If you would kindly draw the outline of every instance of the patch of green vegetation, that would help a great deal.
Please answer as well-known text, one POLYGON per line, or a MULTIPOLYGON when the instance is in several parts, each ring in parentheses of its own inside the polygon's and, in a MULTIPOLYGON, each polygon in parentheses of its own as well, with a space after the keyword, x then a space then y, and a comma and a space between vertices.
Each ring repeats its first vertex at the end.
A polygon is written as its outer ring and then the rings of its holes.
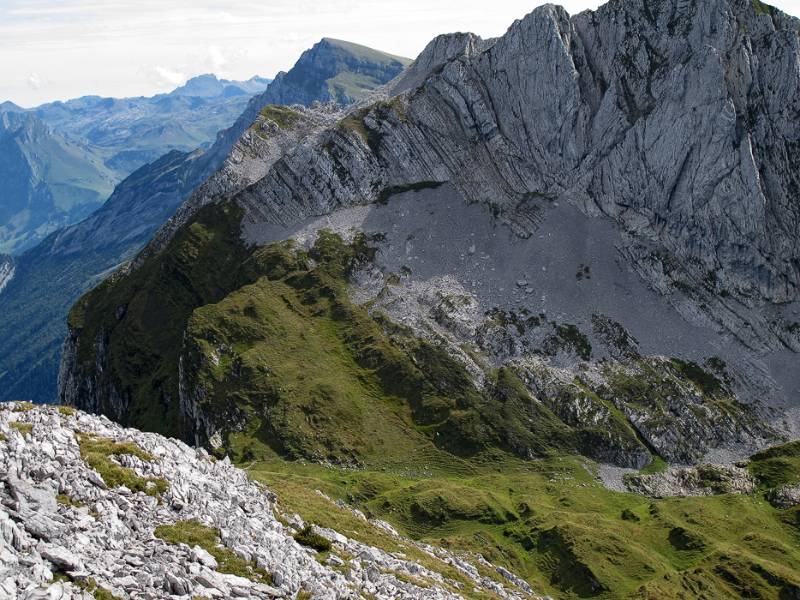
MULTIPOLYGON (((528 462, 486 453, 468 460, 469 469, 424 474, 425 457, 416 457, 416 468, 397 469, 390 464, 365 470, 345 470, 316 465, 276 461, 252 465, 248 473, 274 490, 286 509, 322 526, 332 528, 356 539, 417 559, 419 550, 388 535, 315 493, 319 489, 332 498, 344 500, 372 517, 386 520, 411 538, 462 552, 474 552, 523 576, 537 592, 560 598, 717 598, 740 597, 747 584, 764 598, 790 597, 800 585, 799 525, 787 522, 789 511, 776 511, 761 497, 738 495, 656 500, 606 490, 583 466, 584 459, 561 456, 528 462)), ((426 566, 441 573, 444 564, 428 556, 426 566)))
POLYGON ((303 117, 300 113, 288 107, 279 105, 271 104, 266 106, 260 111, 260 115, 276 123, 280 129, 288 130, 294 127, 303 117))
POLYGON ((155 537, 172 544, 184 544, 190 547, 198 546, 213 556, 218 564, 217 570, 222 573, 231 574, 246 578, 259 583, 272 584, 272 578, 271 574, 240 557, 236 553, 221 545, 219 530, 205 525, 195 520, 179 521, 173 524, 156 526, 154 533, 155 537))
POLYGON ((98 585, 94 580, 90 580, 91 583, 87 584, 86 591, 90 593, 97 600, 120 600, 119 597, 115 596, 112 592, 98 585))
POLYGON ((442 186, 444 182, 430 181, 423 181, 404 185, 392 186, 383 189, 379 195, 377 201, 380 204, 386 204, 392 196, 411 191, 414 192, 427 189, 436 189, 442 186))
POLYGON ((621 518, 624 520, 637 522, 641 521, 640 517, 629 508, 622 509, 621 518))
POLYGON ((58 412, 63 416, 75 416, 77 412, 75 408, 70 406, 57 406, 58 412))
POLYGON ((34 409, 36 405, 31 402, 27 401, 17 401, 10 404, 13 411, 18 412, 27 412, 34 409))
POLYGON ((165 492, 168 488, 168 482, 161 478, 148 478, 138 476, 132 469, 122 466, 110 459, 114 456, 129 455, 135 456, 144 461, 152 462, 156 458, 144 451, 138 445, 128 442, 121 443, 110 439, 81 433, 78 438, 82 459, 99 474, 110 488, 124 486, 135 492, 143 492, 152 496, 157 496, 165 492))
POLYGON ((296 541, 302 545, 309 547, 319 552, 329 552, 331 549, 331 542, 326 538, 315 532, 312 526, 308 525, 293 536, 296 541))
POLYGON ((107 589, 100 586, 94 578, 81 578, 73 577, 67 574, 57 573, 53 576, 53 581, 69 582, 92 596, 96 600, 121 600, 107 589))
POLYGON ((649 464, 639 471, 640 474, 646 475, 662 473, 668 469, 669 464, 660 457, 658 456, 654 456, 652 461, 649 464))
POLYGON ((7 441, 7 437, 4 434, 0 433, 0 442, 3 442, 7 441))
POLYGON ((547 337, 543 342, 542 348, 544 353, 550 356, 554 356, 562 352, 572 352, 584 360, 590 360, 592 352, 592 347, 585 335, 573 324, 553 324, 554 333, 547 337))
POLYGON ((771 447, 761 451, 752 456, 748 464, 748 469, 763 488, 776 488, 786 485, 792 485, 800 483, 800 441, 796 441, 785 444, 771 447))
POLYGON ((62 505, 67 507, 76 508, 81 508, 86 506, 85 503, 75 500, 66 494, 58 494, 56 497, 57 502, 62 505))
POLYGON ((714 375, 705 369, 693 362, 687 362, 673 357, 671 360, 672 365, 676 368, 679 374, 695 383, 702 392, 707 395, 713 395, 718 394, 724 391, 724 384, 714 375))
POLYGON ((772 6, 760 0, 752 0, 753 7, 757 15, 766 15, 770 16, 773 15, 776 9, 772 6))
POLYGON ((360 136, 374 154, 379 153, 383 135, 379 128, 371 128, 367 126, 365 120, 370 111, 369 106, 350 113, 338 123, 338 127, 342 132, 354 133, 360 136))
POLYGON ((16 429, 23 435, 27 435, 31 433, 33 429, 33 424, 15 421, 8 424, 16 429))

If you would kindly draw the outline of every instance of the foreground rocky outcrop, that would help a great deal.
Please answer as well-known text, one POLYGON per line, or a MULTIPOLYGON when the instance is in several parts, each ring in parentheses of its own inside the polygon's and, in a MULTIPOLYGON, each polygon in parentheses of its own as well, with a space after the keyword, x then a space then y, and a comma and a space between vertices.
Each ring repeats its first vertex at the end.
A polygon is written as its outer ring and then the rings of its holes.
POLYGON ((174 440, 119 427, 106 419, 63 408, 10 403, 0 405, 0 595, 4 598, 90 598, 97 589, 114 598, 280 598, 294 598, 301 589, 309 598, 458 598, 462 589, 474 597, 533 598, 528 586, 501 568, 494 580, 478 573, 477 564, 485 574, 488 563, 477 558, 459 557, 430 546, 421 547, 431 559, 424 565, 364 544, 332 530, 317 529, 314 533, 333 545, 324 555, 295 541, 306 524, 297 516, 282 514, 274 496, 225 460, 219 460, 174 440), (434 570, 437 564, 444 570, 454 569, 464 581, 455 581, 434 570))

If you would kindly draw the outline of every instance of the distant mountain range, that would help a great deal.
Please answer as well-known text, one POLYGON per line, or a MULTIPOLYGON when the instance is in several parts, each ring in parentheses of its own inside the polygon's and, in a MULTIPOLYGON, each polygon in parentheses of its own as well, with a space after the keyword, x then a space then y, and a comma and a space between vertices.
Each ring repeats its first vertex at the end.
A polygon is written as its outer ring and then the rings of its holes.
POLYGON ((136 169, 172 150, 187 151, 213 142, 218 132, 228 127, 238 117, 253 95, 264 91, 271 80, 256 77, 244 82, 221 80, 213 75, 201 75, 170 93, 149 97, 116 99, 87 96, 63 102, 53 102, 28 110, 9 102, 0 103, 0 199, 0 252, 17 254, 32 246, 56 229, 78 222, 96 210, 111 193, 115 185, 136 169))
POLYGON ((80 220, 95 210, 110 194, 118 177, 115 171, 105 164, 100 153, 84 143, 69 141, 31 113, 3 112, 0 116, 0 229, 0 251, 12 252, 24 249, 58 228, 80 220))
MULTIPOLYGON (((114 271, 122 263, 132 258, 186 198, 230 159, 233 164, 248 165, 240 150, 260 141, 276 150, 297 142, 298 129, 283 137, 267 135, 260 127, 273 122, 261 113, 277 118, 275 112, 265 108, 271 105, 330 103, 323 113, 364 98, 400 73, 410 61, 347 42, 325 39, 304 53, 290 71, 278 74, 264 92, 247 101, 248 96, 232 96, 243 100, 237 120, 208 147, 199 146, 187 152, 176 149, 141 167, 119 184, 101 208, 81 222, 54 232, 34 247, 6 263, 5 290, 0 290, 0 361, 0 399, 23 398, 44 402, 54 400, 60 345, 66 333, 66 311, 79 295, 114 271)), ((171 94, 151 99, 144 106, 161 105, 199 104, 202 94, 230 95, 243 86, 205 76, 194 79, 171 94)), ((113 105, 135 101, 83 101, 72 101, 72 110, 95 111, 99 119, 125 130, 120 120, 129 119, 134 112, 121 110, 115 118, 113 105), (104 102, 109 105, 105 113, 97 106, 104 102)), ((175 117, 182 121, 201 120, 197 111, 193 117, 176 107, 175 117)), ((212 183, 219 188, 228 171, 222 170, 212 183)), ((56 107, 41 109, 55 123, 56 107)), ((249 182, 247 173, 235 177, 238 186, 249 182)), ((111 134, 92 138, 100 141, 115 138, 111 134)), ((67 128, 69 119, 63 116, 62 126, 67 128)), ((253 179, 260 171, 255 170, 248 176, 253 179)), ((58 110, 69 110, 64 103, 58 110)))

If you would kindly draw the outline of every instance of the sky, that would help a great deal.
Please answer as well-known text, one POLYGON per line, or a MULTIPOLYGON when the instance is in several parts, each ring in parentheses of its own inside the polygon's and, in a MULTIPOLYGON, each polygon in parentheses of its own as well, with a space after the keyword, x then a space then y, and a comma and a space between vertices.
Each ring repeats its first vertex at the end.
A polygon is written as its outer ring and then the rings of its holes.
MULTIPOLYGON (((10 100, 24 107, 91 94, 118 97, 148 95, 168 91, 184 83, 190 77, 209 72, 228 79, 247 79, 255 75, 271 77, 281 70, 288 70, 301 53, 323 37, 334 37, 359 43, 413 59, 436 34, 468 30, 485 37, 501 36, 515 19, 523 17, 542 2, 535 0, 253 0, 222 1, 200 0, 0 0, 0 101, 10 100)), ((599 0, 566 0, 560 3, 572 14, 600 5, 599 0)), ((779 0, 772 3, 791 14, 800 15, 800 0, 779 0)))

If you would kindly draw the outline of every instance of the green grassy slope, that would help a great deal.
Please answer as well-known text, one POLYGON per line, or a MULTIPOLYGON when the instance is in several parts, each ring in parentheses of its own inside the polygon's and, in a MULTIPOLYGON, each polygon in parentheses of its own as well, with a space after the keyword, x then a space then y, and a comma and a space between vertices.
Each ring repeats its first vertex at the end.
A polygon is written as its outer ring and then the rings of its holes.
POLYGON ((323 38, 323 41, 328 43, 333 47, 340 49, 358 60, 377 64, 386 65, 398 62, 405 66, 411 63, 411 59, 391 54, 352 42, 333 38, 323 38))
POLYGON ((658 500, 605 490, 582 459, 567 456, 527 462, 495 454, 475 458, 454 469, 425 474, 426 458, 413 459, 400 474, 391 464, 366 470, 345 470, 295 462, 273 461, 249 465, 251 476, 269 485, 287 508, 318 524, 348 529, 366 537, 374 535, 361 521, 333 507, 314 492, 318 490, 359 508, 369 516, 386 520, 413 538, 457 550, 476 553, 523 576, 539 592, 558 598, 795 598, 800 591, 800 509, 776 510, 761 496, 726 495, 704 498, 677 498, 658 500))
POLYGON ((800 483, 800 441, 797 441, 766 449, 754 455, 748 466, 751 472, 765 489, 780 487, 786 485, 795 485, 800 483))
POLYGON ((338 236, 322 235, 308 256, 283 244, 252 251, 238 240, 239 211, 231 205, 209 207, 169 245, 166 251, 128 277, 111 278, 80 300, 70 314, 70 327, 80 332, 79 362, 92 373, 96 340, 106 339, 108 350, 107 367, 98 375, 129 403, 126 414, 115 416, 132 425, 173 435, 187 435, 178 415, 178 360, 186 344, 185 370, 204 391, 203 411, 214 420, 226 425, 234 415, 246 414, 248 447, 240 447, 235 431, 230 432, 229 450, 253 453, 257 444, 288 456, 366 463, 388 451, 377 442, 415 449, 426 439, 455 455, 470 455, 489 447, 500 447, 519 455, 544 455, 556 450, 577 448, 571 431, 529 395, 509 371, 493 373, 485 390, 477 390, 463 367, 441 349, 397 329, 392 341, 379 323, 349 301, 345 288, 347 273, 371 252, 362 239, 346 245, 338 236))

